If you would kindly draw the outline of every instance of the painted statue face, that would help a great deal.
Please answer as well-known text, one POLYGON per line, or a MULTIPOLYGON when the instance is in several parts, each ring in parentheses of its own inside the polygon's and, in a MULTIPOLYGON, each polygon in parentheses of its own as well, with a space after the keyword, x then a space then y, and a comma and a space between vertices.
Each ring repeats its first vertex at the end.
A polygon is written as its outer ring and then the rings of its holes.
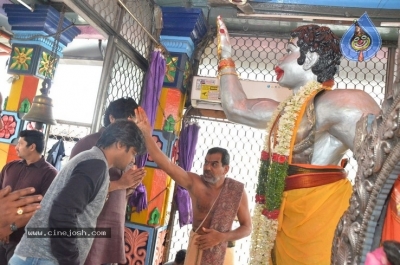
POLYGON ((229 168, 229 166, 225 165, 226 166, 222 165, 221 159, 223 154, 217 153, 213 154, 208 154, 205 158, 205 162, 204 162, 202 179, 207 182, 211 184, 215 184, 219 182, 222 178, 223 180, 227 172, 229 168))
POLYGON ((351 41, 351 46, 354 50, 359 51, 363 51, 367 49, 370 45, 371 44, 371 40, 367 33, 363 33, 355 36, 354 35, 351 41))
POLYGON ((300 56, 300 49, 297 45, 298 38, 292 38, 287 45, 287 53, 282 58, 278 60, 278 63, 275 70, 277 76, 277 80, 280 85, 289 89, 293 89, 308 82, 310 80, 306 80, 306 72, 303 67, 303 66, 298 64, 297 60, 300 56))

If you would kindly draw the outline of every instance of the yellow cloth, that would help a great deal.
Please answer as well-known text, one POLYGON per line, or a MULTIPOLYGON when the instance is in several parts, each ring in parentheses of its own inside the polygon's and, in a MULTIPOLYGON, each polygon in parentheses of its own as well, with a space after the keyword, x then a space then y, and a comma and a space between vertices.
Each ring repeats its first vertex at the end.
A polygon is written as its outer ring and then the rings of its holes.
POLYGON ((280 215, 280 222, 276 240, 276 255, 277 265, 330 265, 331 253, 332 244, 335 230, 339 220, 349 205, 349 200, 352 193, 352 188, 351 184, 346 178, 339 181, 329 184, 311 188, 297 189, 284 192, 280 215))

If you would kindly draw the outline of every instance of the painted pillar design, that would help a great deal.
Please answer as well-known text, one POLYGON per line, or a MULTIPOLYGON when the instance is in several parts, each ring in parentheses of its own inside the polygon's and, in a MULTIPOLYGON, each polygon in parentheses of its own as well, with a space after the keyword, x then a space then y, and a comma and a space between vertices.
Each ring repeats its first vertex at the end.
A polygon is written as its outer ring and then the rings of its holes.
POLYGON ((58 60, 62 55, 62 51, 80 32, 70 21, 64 18, 62 24, 62 31, 59 35, 59 39, 57 47, 55 47, 58 25, 61 18, 60 13, 52 7, 44 5, 36 5, 34 11, 32 12, 22 5, 10 4, 4 4, 3 7, 7 15, 13 34, 11 41, 12 46, 8 68, 8 73, 14 75, 9 95, 3 95, 3 109, 2 118, 5 126, 0 132, 0 167, 4 166, 7 162, 18 159, 14 148, 14 144, 20 131, 29 128, 29 121, 22 121, 23 115, 29 111, 33 99, 44 78, 52 79, 54 75, 58 60))
MULTIPOLYGON (((191 72, 190 61, 195 45, 199 43, 207 31, 206 23, 201 9, 193 8, 168 7, 162 8, 164 25, 160 38, 162 43, 166 47, 170 54, 166 60, 167 67, 154 126, 153 137, 164 153, 173 160, 177 155, 177 137, 179 133, 191 72)), ((128 264, 133 264, 137 257, 133 253, 139 253, 139 249, 147 253, 142 259, 144 264, 158 265, 162 260, 164 249, 163 244, 167 230, 175 185, 171 178, 163 171, 158 168, 149 156, 146 166, 147 175, 152 177, 146 177, 144 181, 148 194, 148 208, 140 213, 133 212, 130 216, 130 221, 127 225, 125 234, 126 238, 128 264), (140 241, 146 236, 147 243, 138 247, 140 241)))

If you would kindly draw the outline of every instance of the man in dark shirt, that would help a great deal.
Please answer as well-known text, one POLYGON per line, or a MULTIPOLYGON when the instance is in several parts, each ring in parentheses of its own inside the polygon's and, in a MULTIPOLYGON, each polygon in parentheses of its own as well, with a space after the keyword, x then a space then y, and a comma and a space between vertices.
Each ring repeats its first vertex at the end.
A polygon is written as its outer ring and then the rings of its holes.
MULTIPOLYGON (((26 225, 26 232, 17 247, 14 254, 9 263, 11 265, 32 265, 37 264, 60 265, 82 265, 85 261, 93 241, 93 232, 96 227, 96 220, 102 209, 107 198, 110 181, 108 172, 110 167, 115 167, 121 170, 126 168, 128 164, 134 162, 135 155, 145 153, 143 136, 138 128, 133 122, 120 120, 107 127, 102 134, 95 147, 79 154, 69 161, 60 171, 47 192, 41 203, 41 207, 26 225), (48 229, 49 233, 42 237, 38 236, 39 229, 48 229)), ((102 227, 97 227, 102 231, 102 227)))
MULTIPOLYGON (((96 265, 114 263, 125 263, 124 232, 127 193, 140 184, 145 174, 144 168, 137 169, 133 168, 128 169, 122 174, 122 170, 115 168, 111 168, 109 172, 110 177, 109 196, 97 220, 97 227, 111 228, 111 238, 105 238, 97 237, 95 238, 85 263, 87 265, 96 265)), ((134 111, 138 106, 136 102, 131 98, 120 98, 110 103, 105 112, 103 121, 104 127, 99 132, 86 136, 76 143, 71 152, 70 159, 82 152, 90 149, 94 146, 106 127, 118 120, 129 120, 134 121, 134 111)))
MULTIPOLYGON (((0 211, 1 215, 0 222, 0 239, 6 237, 11 234, 16 227, 20 227, 25 225, 40 206, 38 203, 42 199, 42 195, 29 195, 35 192, 35 189, 31 187, 16 191, 11 192, 11 187, 7 186, 5 188, 1 188, 2 185, 0 183, 0 211)), ((3 100, 1 92, 0 95, 0 115, 2 111, 3 100)), ((3 121, 0 117, 0 131, 4 126, 3 121)))
MULTIPOLYGON (((41 132, 33 130, 25 130, 20 132, 18 142, 15 147, 17 154, 22 160, 11 161, 3 167, 0 177, 0 187, 4 188, 9 185, 13 191, 31 187, 35 188, 35 194, 44 195, 57 174, 57 170, 50 164, 46 162, 41 154, 42 154, 44 147, 44 136, 41 132)), ((15 231, 9 236, 1 239, 0 248, 0 264, 7 264, 14 252, 16 246, 24 233, 24 227, 14 227, 15 231)))

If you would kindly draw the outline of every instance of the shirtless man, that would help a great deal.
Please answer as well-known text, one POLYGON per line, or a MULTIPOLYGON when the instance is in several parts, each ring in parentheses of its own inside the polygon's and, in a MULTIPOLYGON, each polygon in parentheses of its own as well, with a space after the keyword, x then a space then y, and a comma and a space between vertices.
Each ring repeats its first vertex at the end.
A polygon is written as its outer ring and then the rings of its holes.
MULTIPOLYGON (((255 211, 255 216, 260 212, 270 220, 275 220, 276 242, 272 253, 277 265, 292 264, 330 264, 331 247, 337 223, 349 204, 352 188, 343 169, 339 165, 344 153, 349 149, 353 151, 356 123, 362 116, 370 113, 377 115, 380 109, 376 102, 364 91, 352 89, 340 90, 331 90, 341 57, 338 38, 328 28, 314 25, 303 26, 292 31, 290 40, 287 45, 288 53, 279 60, 275 70, 279 85, 293 90, 293 96, 282 104, 270 99, 247 99, 236 74, 234 62, 231 58, 231 47, 228 30, 220 17, 217 18, 219 46, 218 53, 220 57, 219 67, 222 108, 230 121, 262 129, 267 128, 267 145, 263 152, 262 163, 267 168, 271 165, 275 165, 284 170, 283 176, 273 171, 267 179, 265 170, 260 169, 261 182, 258 186, 256 200, 260 206, 261 211, 255 211), (281 188, 270 184, 269 179, 281 180, 283 184, 281 188), (278 200, 271 198, 270 194, 277 194, 278 200), (279 112, 274 113, 278 107, 279 112)), ((253 264, 269 264, 269 253, 266 252, 265 261, 253 264)))
POLYGON ((143 109, 140 107, 135 110, 136 122, 143 133, 148 152, 154 160, 159 168, 165 171, 179 185, 188 190, 192 200, 193 218, 193 230, 191 234, 185 260, 185 265, 209 265, 224 264, 227 242, 240 239, 249 235, 251 231, 251 219, 248 206, 247 196, 244 190, 243 184, 225 176, 229 170, 229 154, 224 148, 211 148, 206 155, 203 170, 203 175, 198 175, 194 173, 186 171, 171 161, 160 149, 156 144, 152 137, 152 129, 149 123, 146 115, 143 109), (231 231, 232 224, 237 215, 240 226, 231 231))

